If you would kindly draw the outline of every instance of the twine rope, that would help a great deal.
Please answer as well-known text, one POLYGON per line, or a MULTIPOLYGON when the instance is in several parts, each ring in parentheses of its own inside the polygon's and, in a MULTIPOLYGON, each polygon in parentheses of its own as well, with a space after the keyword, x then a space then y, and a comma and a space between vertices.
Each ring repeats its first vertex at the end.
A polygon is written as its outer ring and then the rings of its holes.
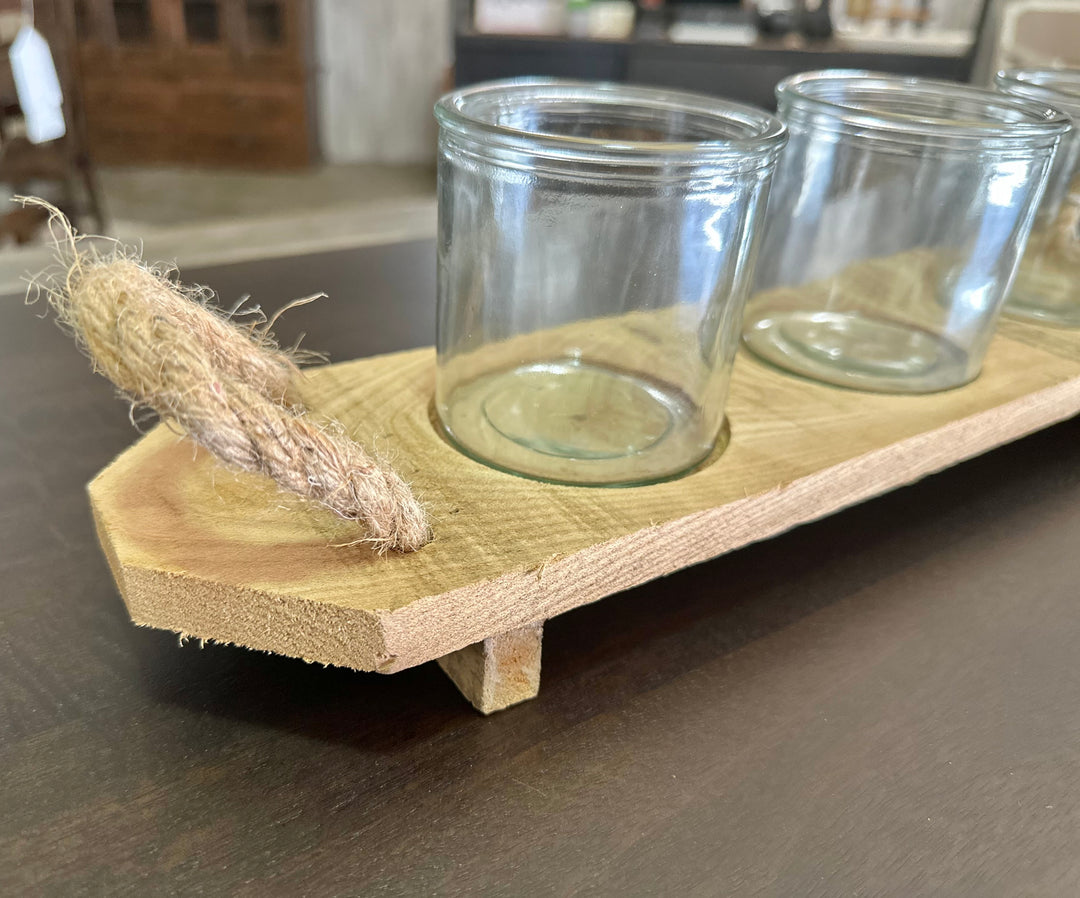
POLYGON ((385 461, 371 456, 334 421, 314 421, 291 390, 302 353, 281 351, 269 331, 274 319, 240 325, 215 308, 209 290, 182 288, 114 243, 112 251, 102 254, 82 235, 77 235, 63 214, 44 201, 31 198, 22 202, 47 208, 57 247, 58 264, 31 281, 28 302, 44 294, 61 322, 89 357, 95 370, 111 380, 134 407, 147 406, 180 427, 195 442, 229 467, 271 477, 281 488, 327 508, 340 517, 366 525, 367 534, 350 544, 368 542, 378 551, 414 551, 432 539, 426 515, 407 484, 385 461))

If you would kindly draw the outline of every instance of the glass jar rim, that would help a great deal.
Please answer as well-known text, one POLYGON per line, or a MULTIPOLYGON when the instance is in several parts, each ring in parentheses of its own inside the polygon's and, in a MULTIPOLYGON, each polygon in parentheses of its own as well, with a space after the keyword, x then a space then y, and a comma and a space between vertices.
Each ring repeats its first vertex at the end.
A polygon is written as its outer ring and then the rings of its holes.
POLYGON ((758 108, 693 92, 559 78, 518 78, 479 83, 447 93, 435 103, 435 117, 441 126, 465 135, 482 135, 485 140, 512 149, 522 149, 563 159, 632 164, 672 161, 716 160, 734 157, 775 156, 787 141, 787 129, 777 117, 758 108), (518 128, 486 119, 483 114, 520 108, 529 103, 594 103, 605 108, 633 107, 695 115, 715 123, 717 139, 676 141, 635 140, 586 137, 518 128))
POLYGON ((1064 112, 1075 118, 1080 118, 1080 69, 1015 68, 998 71, 995 77, 995 84, 1010 95, 1022 97, 1059 108, 1064 112))
POLYGON ((1070 119, 1060 111, 1042 102, 956 82, 851 69, 824 69, 791 76, 782 80, 776 87, 777 101, 809 110, 835 120, 839 126, 851 126, 883 134, 898 140, 920 140, 929 135, 943 139, 991 141, 999 145, 1021 146, 1042 140, 1052 144, 1071 127, 1070 119), (914 100, 933 105, 959 101, 968 107, 972 117, 959 118, 954 115, 943 115, 939 118, 911 114, 900 109, 901 103, 914 100), (874 101, 859 103, 834 96, 842 88, 856 88, 874 101))

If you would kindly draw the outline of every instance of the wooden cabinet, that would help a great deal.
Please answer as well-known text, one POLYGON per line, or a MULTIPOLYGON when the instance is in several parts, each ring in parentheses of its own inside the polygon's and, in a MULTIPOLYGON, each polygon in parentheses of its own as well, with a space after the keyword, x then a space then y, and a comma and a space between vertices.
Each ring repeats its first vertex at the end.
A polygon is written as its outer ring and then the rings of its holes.
POLYGON ((307 45, 310 10, 309 0, 75 0, 79 60, 89 146, 96 161, 108 164, 150 163, 253 168, 301 167, 313 157, 307 45))

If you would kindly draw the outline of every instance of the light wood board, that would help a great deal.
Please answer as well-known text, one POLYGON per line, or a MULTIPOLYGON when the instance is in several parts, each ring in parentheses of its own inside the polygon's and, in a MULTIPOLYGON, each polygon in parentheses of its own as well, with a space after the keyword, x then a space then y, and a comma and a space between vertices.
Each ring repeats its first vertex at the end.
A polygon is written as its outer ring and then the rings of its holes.
POLYGON ((390 457, 430 509, 437 539, 417 554, 377 557, 362 547, 335 547, 358 535, 350 526, 281 494, 259 477, 229 472, 162 425, 112 462, 88 487, 100 539, 135 623, 351 668, 394 672, 536 622, 772 535, 908 483, 1080 412, 1080 334, 1010 322, 992 345, 982 377, 964 388, 930 396, 886 396, 839 390, 787 376, 741 354, 735 368, 728 408, 732 436, 727 450, 694 473, 673 482, 629 489, 591 489, 549 485, 497 472, 460 455, 439 436, 431 420, 435 354, 424 349, 310 370, 303 391, 310 406, 341 419, 357 437, 390 457))

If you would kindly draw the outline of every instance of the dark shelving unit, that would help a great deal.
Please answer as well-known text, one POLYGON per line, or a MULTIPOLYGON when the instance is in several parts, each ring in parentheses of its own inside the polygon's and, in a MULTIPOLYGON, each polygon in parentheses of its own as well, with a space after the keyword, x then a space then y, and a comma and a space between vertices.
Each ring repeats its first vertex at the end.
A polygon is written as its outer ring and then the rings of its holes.
MULTIPOLYGON (((695 90, 774 109, 773 90, 779 79, 803 71, 832 67, 853 68, 960 81, 969 81, 975 57, 975 45, 963 55, 855 50, 835 40, 803 41, 763 38, 749 46, 677 43, 662 39, 633 38, 621 41, 479 34, 460 26, 455 38, 456 83, 462 86, 486 80, 534 75, 602 80, 695 90)), ((985 4, 977 31, 981 32, 985 13, 985 4)))

